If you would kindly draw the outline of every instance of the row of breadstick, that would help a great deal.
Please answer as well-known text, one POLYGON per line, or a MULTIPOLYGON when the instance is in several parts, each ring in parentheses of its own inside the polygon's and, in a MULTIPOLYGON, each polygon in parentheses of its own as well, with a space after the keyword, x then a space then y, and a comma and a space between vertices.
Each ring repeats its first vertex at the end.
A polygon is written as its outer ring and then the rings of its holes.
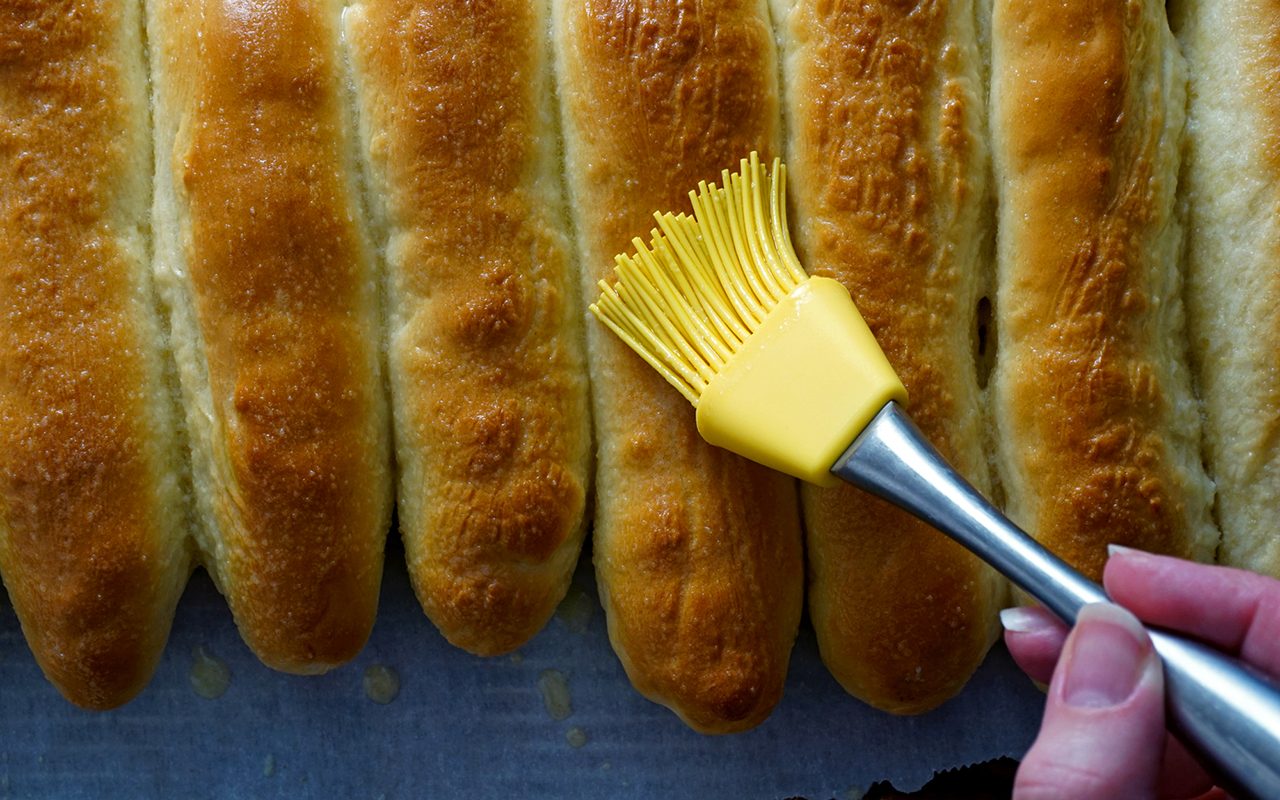
POLYGON ((635 687, 704 732, 738 731, 761 722, 780 699, 805 596, 826 665, 851 693, 888 711, 922 712, 957 692, 988 651, 1007 589, 995 573, 926 526, 853 490, 806 487, 701 442, 685 400, 583 312, 597 282, 657 210, 684 210, 686 192, 754 151, 788 161, 794 238, 806 267, 846 284, 911 393, 910 413, 956 466, 1048 545, 1096 576, 1112 542, 1280 572, 1280 538, 1272 528, 1279 489, 1280 315, 1271 259, 1280 242, 1277 110, 1265 77, 1280 60, 1280 12, 1259 0, 1174 4, 1175 40, 1163 4, 1093 0, 838 4, 811 0, 549 0, 76 1, 68 8, 23 8, 0 18, 0 570, 31 647, 50 680, 75 703, 104 708, 126 701, 148 681, 192 565, 209 568, 251 649, 270 667, 321 672, 356 655, 373 622, 393 501, 415 589, 427 614, 452 643, 482 655, 511 651, 539 631, 564 593, 587 527, 611 640, 635 687))

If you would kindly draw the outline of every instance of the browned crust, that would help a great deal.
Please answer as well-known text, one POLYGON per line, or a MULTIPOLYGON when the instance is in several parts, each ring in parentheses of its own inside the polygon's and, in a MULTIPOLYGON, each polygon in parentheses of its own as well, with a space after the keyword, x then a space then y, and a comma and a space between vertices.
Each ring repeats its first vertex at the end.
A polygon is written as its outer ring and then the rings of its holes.
MULTIPOLYGON (((986 155, 979 139, 982 113, 972 8, 968 3, 936 3, 908 10, 890 3, 844 4, 779 2, 776 20, 790 51, 783 64, 791 133, 789 151, 800 256, 812 273, 834 277, 847 286, 909 392, 911 416, 953 464, 983 488, 989 483, 980 443, 977 381, 972 341, 976 300, 984 278, 978 258, 984 234, 986 155)), ((995 636, 994 611, 1002 593, 992 572, 951 540, 899 510, 849 487, 826 490, 803 487, 810 577, 809 604, 824 661, 846 689, 875 706, 899 713, 923 712, 958 692, 980 662, 995 636)))
MULTIPOLYGON (((644 363, 598 325, 588 327, 598 453, 594 558, 612 641, 635 687, 648 697, 669 706, 699 731, 720 732, 749 728, 765 718, 780 697, 802 601, 801 544, 792 481, 702 442, 688 404, 644 363)), ((779 151, 775 58, 764 7, 750 0, 665 0, 625 5, 598 0, 558 0, 555 9, 561 98, 566 130, 568 183, 576 215, 586 291, 595 296, 594 282, 610 273, 613 255, 652 226, 652 211, 687 209, 686 192, 756 149, 766 158, 779 151)))
POLYGON ((1001 109, 992 120, 1003 170, 1000 291, 997 305, 1000 346, 995 380, 997 425, 1018 465, 1005 477, 1012 508, 1042 542, 1088 574, 1099 577, 1108 541, 1183 556, 1206 556, 1200 521, 1203 490, 1187 467, 1198 469, 1198 453, 1178 454, 1171 443, 1173 435, 1195 435, 1171 424, 1171 406, 1190 402, 1163 362, 1162 350, 1181 355, 1186 345, 1156 323, 1160 303, 1177 304, 1177 295, 1159 296, 1157 275, 1173 270, 1177 257, 1170 188, 1176 172, 1181 96, 1166 96, 1159 71, 1172 68, 1159 53, 1169 45, 1149 16, 1140 4, 1092 0, 1047 4, 1031 0, 997 2, 993 39, 998 43, 994 94, 1001 109), (1187 454, 1196 463, 1178 463, 1187 454))
POLYGON ((127 26, 140 24, 134 3, 84 0, 70 4, 8 3, 0 12, 0 569, 29 643, 46 675, 71 702, 99 709, 119 705, 141 690, 159 659, 189 566, 177 481, 172 422, 160 370, 159 339, 145 275, 146 117, 141 38, 127 26))
POLYGON ((480 7, 461 1, 390 0, 357 4, 347 13, 376 192, 385 203, 388 247, 391 385, 396 408, 400 482, 400 522, 414 585, 426 612, 451 642, 478 654, 491 655, 515 649, 540 630, 565 592, 580 549, 589 469, 590 422, 579 307, 562 200, 551 103, 545 4, 526 0, 503 0, 480 7))
POLYGON ((345 661, 356 655, 370 632, 376 608, 390 493, 380 379, 374 354, 378 326, 370 305, 372 266, 350 177, 336 26, 338 7, 318 0, 291 0, 261 5, 204 0, 167 6, 158 12, 153 30, 162 111, 177 138, 160 142, 159 159, 170 159, 181 230, 181 259, 188 273, 198 329, 174 334, 203 341, 203 363, 183 365, 190 417, 200 413, 193 392, 209 391, 213 420, 206 423, 209 441, 197 442, 197 478, 215 534, 210 560, 244 637, 265 664, 288 671, 315 672, 345 661), (206 369, 207 389, 197 386, 206 369))
MULTIPOLYGON (((1248 48, 1246 57, 1253 62, 1247 82, 1248 96, 1266 122, 1262 127, 1263 138, 1262 151, 1273 175, 1280 173, 1280 97, 1276 91, 1275 75, 1280 74, 1280 0, 1241 0, 1239 29, 1250 37, 1253 47, 1248 48)), ((1280 340, 1280 332, 1273 336, 1280 340)))

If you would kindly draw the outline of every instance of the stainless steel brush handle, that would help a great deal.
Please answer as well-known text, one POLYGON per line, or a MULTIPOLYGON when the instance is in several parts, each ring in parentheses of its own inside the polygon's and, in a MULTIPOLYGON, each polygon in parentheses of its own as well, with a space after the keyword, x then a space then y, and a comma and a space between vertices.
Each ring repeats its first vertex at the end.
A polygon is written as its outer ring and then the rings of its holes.
MULTIPOLYGON (((833 473, 850 483, 894 503, 942 531, 986 561, 1068 623, 1073 623, 1082 605, 1109 600, 1101 587, 1078 573, 1015 526, 952 469, 923 436, 898 404, 889 402, 831 469, 833 473)), ((1247 665, 1201 644, 1164 631, 1147 629, 1164 666, 1167 714, 1171 729, 1198 755, 1223 788, 1241 798, 1280 799, 1280 690, 1247 665)))

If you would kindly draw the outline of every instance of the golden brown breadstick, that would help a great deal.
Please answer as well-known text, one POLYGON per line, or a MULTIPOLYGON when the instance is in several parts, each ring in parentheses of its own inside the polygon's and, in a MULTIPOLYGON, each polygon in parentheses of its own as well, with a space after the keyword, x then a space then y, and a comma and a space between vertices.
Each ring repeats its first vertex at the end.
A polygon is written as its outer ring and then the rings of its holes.
MULTIPOLYGON (((912 8, 893 3, 829 4, 807 0, 774 0, 774 19, 782 43, 787 149, 797 248, 810 272, 838 279, 847 286, 909 392, 911 415, 928 437, 977 487, 989 491, 976 363, 976 308, 989 279, 985 246, 990 237, 984 97, 973 3, 959 0, 912 8)), ((909 515, 848 486, 831 489, 803 487, 809 571, 809 607, 824 662, 848 691, 877 707, 902 714, 928 710, 959 691, 996 638, 995 612, 1005 593, 996 573, 955 543, 909 515)))
POLYGON ((372 189, 388 271, 389 376, 395 417, 399 478, 399 518, 413 584, 427 614, 451 642, 480 655, 514 650, 541 629, 564 595, 580 550, 590 465, 590 425, 581 320, 561 189, 544 2, 511 0, 478 5, 460 0, 361 0, 346 12, 372 189))
MULTIPOLYGON (((596 572, 613 645, 637 690, 674 710, 694 728, 707 732, 742 730, 761 722, 779 700, 803 601, 801 548, 794 485, 789 479, 702 442, 686 401, 608 331, 593 323, 588 338, 598 456, 594 549, 596 572)), ((553 34, 566 142, 566 173, 582 262, 584 291, 594 298, 596 281, 610 274, 614 255, 653 227, 652 212, 688 209, 687 192, 701 180, 714 180, 754 149, 771 158, 780 148, 774 45, 763 0, 706 0, 696 10, 677 0, 617 4, 596 0, 556 0, 553 6, 553 34)))
POLYGON ((1163 2, 997 0, 992 24, 992 152, 998 195, 997 364, 991 382, 998 463, 1011 517, 1073 564, 1098 578, 1110 542, 1204 560, 1211 559, 1218 537, 1209 516, 1212 489, 1200 463, 1198 406, 1190 388, 1179 261, 1181 233, 1173 205, 1182 138, 1186 72, 1168 26, 1163 2))
POLYGON ((164 375, 165 341, 153 298, 149 253, 150 147, 140 4, 132 0, 78 1, 65 4, 13 4, 0 13, 0 365, 0 569, 26 637, 45 674, 70 701, 103 709, 122 704, 143 688, 160 657, 191 564, 182 489, 185 471, 176 430, 175 396, 164 375))
POLYGON ((224 0, 149 3, 148 29, 155 94, 157 275, 170 314, 192 448, 195 494, 203 524, 197 532, 207 564, 227 597, 244 639, 267 665, 292 672, 319 672, 352 658, 364 644, 374 620, 391 499, 389 429, 378 356, 379 320, 373 255, 362 220, 354 141, 338 39, 339 0, 293 0, 256 4, 224 0))

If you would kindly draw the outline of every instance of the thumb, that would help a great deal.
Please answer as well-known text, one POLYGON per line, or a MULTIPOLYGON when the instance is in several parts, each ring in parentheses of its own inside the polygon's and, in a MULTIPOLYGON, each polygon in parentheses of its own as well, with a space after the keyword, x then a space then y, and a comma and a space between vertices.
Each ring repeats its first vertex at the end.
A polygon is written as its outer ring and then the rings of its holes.
POLYGON ((1018 800, 1038 800, 1042 798, 1154 798, 1165 740, 1162 669, 1147 634, 1133 615, 1118 606, 1102 603, 1085 606, 1068 637, 1051 682, 1041 731, 1019 767, 1014 795, 1018 800))

